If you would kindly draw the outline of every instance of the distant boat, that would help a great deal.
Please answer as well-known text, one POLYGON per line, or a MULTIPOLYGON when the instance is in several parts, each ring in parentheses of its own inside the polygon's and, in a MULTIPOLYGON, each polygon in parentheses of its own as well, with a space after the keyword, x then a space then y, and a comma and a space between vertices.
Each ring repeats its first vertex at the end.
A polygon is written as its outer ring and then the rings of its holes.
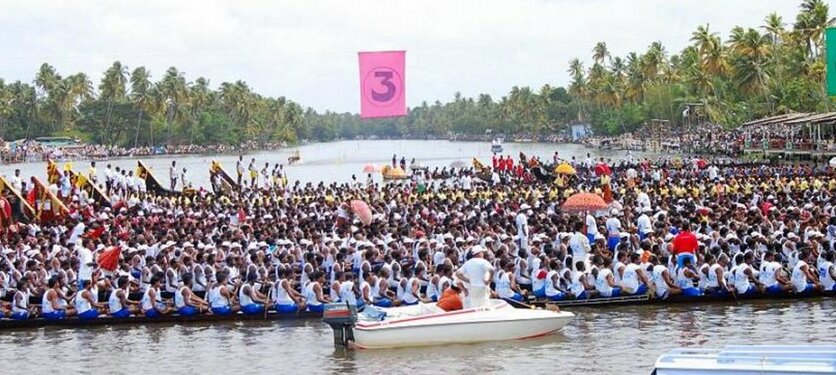
POLYGON ((495 154, 504 152, 503 151, 502 140, 499 138, 497 138, 492 141, 491 148, 491 152, 495 154))
POLYGON ((836 345, 730 345, 720 349, 704 349, 692 348, 676 349, 662 355, 658 359, 653 373, 657 375, 671 375, 704 374, 730 375, 763 374, 778 375, 833 374, 836 370, 836 345))

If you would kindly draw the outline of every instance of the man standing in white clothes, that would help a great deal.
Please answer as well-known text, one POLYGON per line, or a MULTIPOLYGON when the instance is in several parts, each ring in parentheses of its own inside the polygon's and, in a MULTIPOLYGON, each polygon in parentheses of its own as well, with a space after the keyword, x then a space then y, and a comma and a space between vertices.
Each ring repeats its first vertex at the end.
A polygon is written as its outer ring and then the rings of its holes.
POLYGON ((520 243, 520 248, 524 250, 528 250, 528 246, 529 232, 528 222, 526 214, 526 210, 530 209, 529 205, 524 203, 520 206, 520 210, 515 219, 516 226, 517 230, 517 235, 519 239, 520 243))
POLYGON ((89 248, 93 246, 93 241, 88 241, 86 246, 76 244, 79 263, 79 272, 78 277, 79 285, 81 285, 83 281, 91 281, 93 270, 96 264, 94 258, 93 250, 89 248))
POLYGON ((472 257, 463 264, 456 274, 459 280, 466 282, 468 285, 467 295, 464 302, 465 308, 486 306, 489 291, 488 282, 493 279, 494 269, 490 262, 484 259, 484 255, 485 249, 479 245, 474 245, 471 250, 472 257))

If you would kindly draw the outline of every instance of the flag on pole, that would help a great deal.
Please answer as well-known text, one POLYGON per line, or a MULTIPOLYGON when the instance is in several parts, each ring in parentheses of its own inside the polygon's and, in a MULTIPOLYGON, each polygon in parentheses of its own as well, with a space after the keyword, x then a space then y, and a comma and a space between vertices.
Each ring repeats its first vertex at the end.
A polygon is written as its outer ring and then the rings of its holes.
POLYGON ((826 54, 825 58, 826 70, 826 78, 827 92, 829 96, 836 96, 836 28, 826 28, 825 41, 826 54))
POLYGON ((360 83, 361 93, 361 109, 360 114, 361 118, 372 118, 402 116, 407 114, 405 99, 405 51, 387 51, 383 52, 359 52, 360 83))

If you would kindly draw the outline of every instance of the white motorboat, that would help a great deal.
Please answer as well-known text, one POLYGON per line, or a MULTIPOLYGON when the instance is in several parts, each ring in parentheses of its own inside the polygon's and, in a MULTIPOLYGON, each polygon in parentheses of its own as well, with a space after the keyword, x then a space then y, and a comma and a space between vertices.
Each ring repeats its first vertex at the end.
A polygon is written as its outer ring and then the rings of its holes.
POLYGON ((491 152, 495 154, 504 152, 503 151, 502 140, 499 138, 497 138, 492 141, 491 148, 491 152))
POLYGON ((361 349, 372 349, 471 343, 493 341, 522 339, 547 335, 559 330, 574 319, 574 314, 540 309, 517 309, 502 300, 491 299, 487 306, 447 312, 432 304, 421 304, 413 306, 380 309, 384 315, 381 319, 359 316, 344 304, 328 305, 323 319, 334 329, 335 345, 361 349))
POLYGON ((836 374, 836 346, 830 345, 794 345, 790 346, 776 345, 733 345, 718 349, 676 349, 660 356, 656 362, 654 374, 659 375, 691 375, 698 374, 721 375, 739 375, 760 374, 779 375, 836 374))

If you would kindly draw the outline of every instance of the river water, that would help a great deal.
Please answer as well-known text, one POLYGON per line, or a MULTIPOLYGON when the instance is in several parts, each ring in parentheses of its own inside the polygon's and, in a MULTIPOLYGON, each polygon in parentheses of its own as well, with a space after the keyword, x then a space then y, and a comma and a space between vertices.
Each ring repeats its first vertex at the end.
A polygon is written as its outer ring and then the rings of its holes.
POLYGON ((556 334, 528 340, 439 347, 357 351, 334 349, 330 329, 321 321, 210 323, 102 327, 72 329, 48 328, 0 333, 0 358, 5 374, 45 373, 60 369, 61 373, 116 374, 157 374, 228 373, 242 371, 253 374, 330 374, 347 373, 370 374, 545 374, 650 374, 656 358, 664 352, 676 347, 717 347, 728 344, 832 343, 832 328, 836 323, 836 301, 828 299, 813 301, 756 303, 720 303, 695 306, 598 308, 573 310, 577 315, 575 321, 556 334))
MULTIPOLYGON (((390 164, 393 154, 397 155, 399 162, 402 155, 409 162, 414 157, 419 164, 432 168, 449 166, 452 162, 463 162, 470 166, 473 156, 489 163, 491 154, 489 143, 409 140, 393 140, 389 141, 347 141, 311 144, 298 147, 269 151, 263 151, 244 155, 244 168, 248 167, 250 160, 255 158, 257 169, 261 171, 265 162, 269 162, 272 168, 275 163, 282 163, 287 171, 289 179, 304 182, 349 182, 354 174, 361 182, 366 182, 362 170, 365 164, 370 163, 379 166, 390 164), (301 154, 302 162, 291 166, 287 166, 287 158, 297 151, 301 154)), ((235 175, 237 155, 164 155, 142 158, 143 163, 150 168, 161 182, 167 185, 169 176, 169 167, 172 160, 176 160, 178 169, 187 168, 188 179, 196 186, 209 187, 208 167, 213 159, 219 161, 230 175, 235 175)), ((581 162, 591 150, 581 145, 571 144, 525 143, 505 143, 504 154, 517 158, 521 151, 530 156, 539 156, 550 164, 554 152, 558 151, 560 157, 568 159, 574 156, 581 162)), ((0 173, 10 175, 17 169, 21 169, 21 174, 27 178, 33 175, 43 180, 46 175, 46 162, 0 165, 0 173)), ((97 162, 98 173, 102 177, 107 164, 130 170, 136 170, 136 158, 120 158, 97 162)), ((606 151, 593 150, 593 156, 613 158, 625 157, 625 153, 621 151, 606 151)), ((91 165, 89 161, 72 162, 74 171, 86 173, 91 165)), ((635 157, 646 154, 636 152, 635 157)), ((379 179, 380 175, 375 173, 375 178, 379 179)), ((59 163, 62 169, 65 163, 59 163)))
MULTIPOLYGON (((441 347, 349 352, 334 349, 330 329, 319 321, 210 323, 125 326, 70 329, 53 327, 29 330, 0 332, 0 374, 44 373, 135 374, 227 373, 240 371, 257 374, 322 374, 345 373, 378 374, 481 374, 494 373, 537 374, 541 373, 566 374, 608 373, 615 374, 649 374, 658 355, 675 347, 716 347, 727 344, 779 344, 832 342, 832 327, 836 326, 836 300, 827 299, 811 301, 755 303, 722 303, 692 306, 657 307, 653 306, 570 310, 577 314, 576 320, 558 334, 529 340, 441 347)), ((306 182, 347 181, 367 163, 390 163, 392 154, 403 155, 430 167, 442 166, 476 157, 488 160, 490 145, 485 143, 455 143, 444 141, 348 141, 300 146, 303 163, 287 168, 291 179, 306 182)), ((532 144, 505 144, 505 153, 516 156, 520 151, 549 160, 556 150, 565 158, 573 156, 583 159, 588 151, 580 145, 532 144)), ((191 182, 207 187, 209 156, 177 156, 178 164, 189 169, 191 182)), ((244 159, 255 157, 259 164, 285 161, 296 148, 249 154, 244 159)), ((19 167, 24 175, 45 176, 45 162, 0 166, 0 172, 8 173, 19 167)), ((144 159, 165 181, 171 156, 144 159)), ((135 158, 108 161, 115 166, 135 169, 135 158)), ((216 157, 233 174, 236 156, 216 157)), ((623 157, 621 152, 599 153, 592 156, 623 157)), ((77 162, 74 169, 86 171, 88 162, 77 162)))

